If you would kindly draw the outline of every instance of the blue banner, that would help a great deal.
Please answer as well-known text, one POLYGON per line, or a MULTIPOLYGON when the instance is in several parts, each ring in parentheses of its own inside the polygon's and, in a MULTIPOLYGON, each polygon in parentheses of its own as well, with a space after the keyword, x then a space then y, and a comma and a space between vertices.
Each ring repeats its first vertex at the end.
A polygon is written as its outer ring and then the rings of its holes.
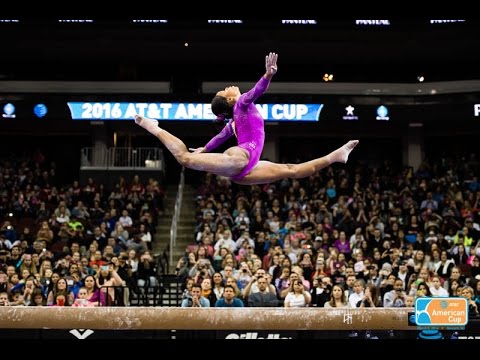
MULTIPOLYGON (((135 114, 160 120, 193 121, 202 121, 216 119, 211 110, 211 105, 199 103, 140 103, 118 102, 67 102, 73 120, 132 120, 135 114)), ((256 104, 257 108, 266 121, 318 121, 324 104, 256 104)))

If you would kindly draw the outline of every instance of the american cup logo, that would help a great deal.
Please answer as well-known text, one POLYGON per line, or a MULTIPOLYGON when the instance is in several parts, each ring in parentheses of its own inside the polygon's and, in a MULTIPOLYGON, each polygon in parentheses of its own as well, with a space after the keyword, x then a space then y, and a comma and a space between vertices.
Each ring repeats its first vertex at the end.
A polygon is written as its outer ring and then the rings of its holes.
POLYGON ((415 321, 417 326, 425 326, 429 327, 442 326, 465 326, 468 322, 468 305, 465 298, 421 297, 415 301, 415 321))

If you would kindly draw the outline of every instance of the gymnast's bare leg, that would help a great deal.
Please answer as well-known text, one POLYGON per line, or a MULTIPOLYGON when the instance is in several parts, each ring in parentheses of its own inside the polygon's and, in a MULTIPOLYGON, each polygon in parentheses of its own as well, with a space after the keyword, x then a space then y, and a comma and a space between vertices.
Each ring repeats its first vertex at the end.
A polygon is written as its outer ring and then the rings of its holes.
POLYGON ((245 150, 239 147, 232 147, 228 149, 223 153, 193 153, 189 152, 185 144, 178 138, 158 126, 158 121, 135 114, 135 122, 142 127, 158 138, 163 144, 172 154, 181 165, 191 169, 202 171, 210 172, 217 175, 229 177, 233 176, 241 172, 248 163, 249 159, 249 153, 245 150))
POLYGON ((356 147, 359 142, 358 140, 351 140, 338 149, 323 157, 299 164, 282 164, 265 161, 259 161, 249 174, 246 175, 243 179, 234 181, 240 184, 245 185, 261 184, 274 182, 286 178, 298 179, 308 177, 314 174, 320 170, 336 162, 343 163, 347 163, 350 152, 356 147))

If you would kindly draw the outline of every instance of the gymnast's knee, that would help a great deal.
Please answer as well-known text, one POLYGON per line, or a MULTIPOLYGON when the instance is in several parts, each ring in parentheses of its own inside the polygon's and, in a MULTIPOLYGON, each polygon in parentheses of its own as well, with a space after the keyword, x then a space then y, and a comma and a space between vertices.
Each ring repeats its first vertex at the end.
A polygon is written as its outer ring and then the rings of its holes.
POLYGON ((192 160, 193 161, 191 153, 185 152, 177 156, 177 160, 180 164, 181 165, 187 168, 190 168, 192 164, 192 160))
POLYGON ((285 168, 286 177, 288 178, 295 179, 301 178, 304 176, 300 173, 300 169, 298 165, 299 164, 284 164, 285 168))

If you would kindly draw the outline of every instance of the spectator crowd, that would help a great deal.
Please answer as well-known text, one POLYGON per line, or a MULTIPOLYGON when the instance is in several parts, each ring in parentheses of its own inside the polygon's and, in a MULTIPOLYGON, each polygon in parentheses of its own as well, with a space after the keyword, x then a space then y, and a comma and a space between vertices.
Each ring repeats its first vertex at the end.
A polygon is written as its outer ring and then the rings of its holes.
POLYGON ((76 181, 68 185, 58 184, 55 163, 46 164, 44 157, 24 160, 0 161, 0 306, 92 306, 129 305, 132 295, 158 285, 157 264, 152 252, 158 218, 162 215, 164 191, 157 181, 151 178, 144 184, 137 175, 129 181, 121 177, 114 188, 110 190, 90 177, 83 185, 76 181))
POLYGON ((332 166, 308 178, 300 180, 285 179, 269 185, 239 186, 222 177, 206 174, 201 183, 196 200, 196 227, 191 243, 176 264, 176 273, 183 285, 184 291, 182 306, 211 306, 358 307, 412 307, 418 296, 462 296, 468 300, 470 317, 477 317, 480 304, 480 242, 479 209, 480 201, 479 164, 474 155, 468 159, 441 159, 437 161, 424 161, 416 172, 411 168, 396 169, 388 160, 378 167, 332 166))

